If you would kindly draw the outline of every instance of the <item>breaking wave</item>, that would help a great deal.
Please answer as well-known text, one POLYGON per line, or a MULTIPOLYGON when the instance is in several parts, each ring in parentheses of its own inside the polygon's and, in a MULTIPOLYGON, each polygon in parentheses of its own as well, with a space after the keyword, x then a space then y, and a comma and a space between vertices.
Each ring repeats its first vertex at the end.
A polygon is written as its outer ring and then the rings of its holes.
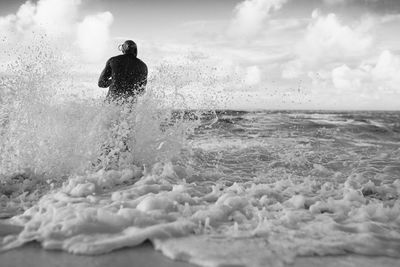
MULTIPOLYGON (((400 155, 398 123, 400 113, 385 113, 283 112, 205 111, 190 111, 181 88, 193 86, 192 78, 198 87, 204 77, 185 75, 182 79, 174 73, 181 73, 162 66, 154 72, 146 95, 132 105, 105 104, 101 99, 88 99, 76 97, 59 97, 53 92, 67 90, 74 86, 66 72, 56 64, 59 59, 50 53, 40 56, 40 60, 21 59, 11 66, 11 74, 2 78, 0 154, 1 216, 21 230, 2 237, 0 249, 5 251, 35 240, 46 249, 59 249, 73 253, 94 255, 129 246, 136 246, 148 239, 168 257, 207 266, 279 266, 293 262, 296 256, 313 255, 335 255, 349 253, 399 257, 400 245, 400 155)), ((219 86, 208 81, 204 86, 219 86)), ((212 107, 213 101, 203 101, 212 107)))

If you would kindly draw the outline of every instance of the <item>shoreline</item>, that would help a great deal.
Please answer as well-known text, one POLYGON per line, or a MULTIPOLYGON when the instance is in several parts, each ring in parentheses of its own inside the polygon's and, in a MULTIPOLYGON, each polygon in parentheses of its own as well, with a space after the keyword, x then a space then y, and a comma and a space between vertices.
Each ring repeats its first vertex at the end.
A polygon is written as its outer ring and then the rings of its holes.
MULTIPOLYGON (((120 249, 107 254, 92 256, 76 255, 67 253, 63 251, 55 251, 42 249, 39 243, 35 242, 30 243, 19 248, 0 253, 1 267, 22 266, 42 267, 49 266, 67 267, 72 266, 99 267, 109 267, 107 266, 120 267, 126 266, 135 267, 153 267, 157 266, 164 267, 195 267, 196 265, 180 261, 173 261, 154 249, 151 243, 148 241, 136 247, 120 249)), ((400 266, 400 259, 385 257, 372 257, 349 254, 350 255, 332 256, 297 257, 292 265, 288 265, 295 267, 337 267, 341 266, 350 267, 355 266, 372 267, 378 266, 385 267, 391 267, 400 266)))

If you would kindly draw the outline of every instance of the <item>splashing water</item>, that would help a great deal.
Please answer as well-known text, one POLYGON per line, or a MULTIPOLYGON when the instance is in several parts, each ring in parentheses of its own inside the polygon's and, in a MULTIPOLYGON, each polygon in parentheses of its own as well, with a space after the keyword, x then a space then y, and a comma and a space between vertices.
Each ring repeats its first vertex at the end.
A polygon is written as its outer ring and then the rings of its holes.
MULTIPOLYGON (((8 66, 8 72, 1 77, 0 114, 0 122, 2 126, 0 134, 0 180, 3 184, 3 191, 16 194, 21 192, 8 192, 7 185, 17 178, 31 181, 30 186, 45 182, 59 184, 70 176, 101 169, 118 169, 133 166, 151 166, 158 162, 170 161, 185 145, 185 137, 198 123, 194 120, 184 120, 178 117, 179 111, 172 112, 175 107, 182 104, 182 98, 171 98, 169 102, 165 100, 165 83, 160 83, 161 76, 151 77, 147 94, 132 105, 121 105, 117 103, 106 103, 101 99, 84 98, 74 95, 64 94, 80 84, 75 85, 73 76, 68 71, 69 63, 48 46, 42 39, 15 53, 21 55, 16 61, 8 66)), ((177 94, 176 88, 168 88, 177 94)), ((29 189, 23 186, 23 190, 29 189)))
MULTIPOLYGON (((14 75, 3 79, 1 101, 1 182, 10 188, 1 198, 3 211, 11 207, 15 197, 22 193, 12 186, 12 181, 50 180, 51 185, 37 192, 42 184, 33 182, 25 184, 22 200, 27 201, 32 194, 32 202, 21 206, 24 212, 11 218, 6 222, 23 227, 22 232, 3 237, 0 250, 9 250, 36 239, 46 249, 58 249, 80 254, 100 254, 124 247, 137 245, 148 239, 168 257, 187 261, 204 266, 281 266, 294 261, 295 256, 314 255, 335 255, 348 253, 399 257, 400 245, 400 142, 399 113, 232 112, 222 111, 193 113, 186 110, 176 111, 176 107, 185 108, 186 95, 180 89, 197 85, 206 77, 184 75, 183 80, 172 73, 183 73, 161 66, 149 84, 148 93, 133 106, 108 105, 101 101, 75 98, 59 101, 54 98, 53 87, 69 89, 71 82, 60 79, 59 69, 45 60, 29 65, 24 61, 13 67, 14 75), (188 77, 195 80, 195 85, 191 84, 188 77)), ((56 61, 51 54, 49 61, 56 61)), ((205 86, 220 86, 212 83, 205 86)))

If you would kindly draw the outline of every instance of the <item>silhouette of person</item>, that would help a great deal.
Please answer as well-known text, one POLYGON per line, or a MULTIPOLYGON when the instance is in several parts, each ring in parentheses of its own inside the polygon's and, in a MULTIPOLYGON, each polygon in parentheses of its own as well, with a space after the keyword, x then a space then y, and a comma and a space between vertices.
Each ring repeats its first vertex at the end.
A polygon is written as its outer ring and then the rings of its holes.
POLYGON ((123 54, 111 58, 107 61, 106 65, 99 78, 98 83, 98 87, 105 88, 110 87, 106 98, 109 101, 120 101, 124 102, 128 99, 136 100, 137 96, 143 94, 147 83, 148 70, 146 64, 137 57, 137 44, 131 40, 128 40, 118 47, 123 54))

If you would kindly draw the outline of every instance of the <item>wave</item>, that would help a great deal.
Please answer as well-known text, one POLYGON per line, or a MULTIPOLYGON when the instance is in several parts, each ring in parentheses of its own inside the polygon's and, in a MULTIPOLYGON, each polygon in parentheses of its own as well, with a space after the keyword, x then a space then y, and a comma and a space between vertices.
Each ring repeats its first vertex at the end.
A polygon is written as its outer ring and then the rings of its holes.
POLYGON ((293 262, 296 256, 357 254, 399 257, 400 241, 400 165, 399 135, 391 128, 397 115, 393 113, 361 114, 303 112, 298 114, 289 111, 265 112, 226 111, 209 109, 191 110, 177 107, 185 107, 185 98, 179 93, 178 82, 164 67, 152 78, 146 95, 133 105, 106 104, 101 100, 72 97, 59 101, 54 96, 54 88, 69 90, 68 76, 46 59, 38 62, 23 58, 12 70, 13 74, 2 83, 1 122, 3 126, 0 137, 0 179, 1 183, 0 216, 12 217, 2 222, 21 229, 1 238, 0 251, 16 248, 30 241, 40 242, 43 248, 63 250, 71 253, 95 255, 124 247, 136 246, 148 239, 168 257, 207 266, 263 266, 267 264, 278 266, 293 262), (165 90, 176 94, 176 102, 165 103, 165 90))

